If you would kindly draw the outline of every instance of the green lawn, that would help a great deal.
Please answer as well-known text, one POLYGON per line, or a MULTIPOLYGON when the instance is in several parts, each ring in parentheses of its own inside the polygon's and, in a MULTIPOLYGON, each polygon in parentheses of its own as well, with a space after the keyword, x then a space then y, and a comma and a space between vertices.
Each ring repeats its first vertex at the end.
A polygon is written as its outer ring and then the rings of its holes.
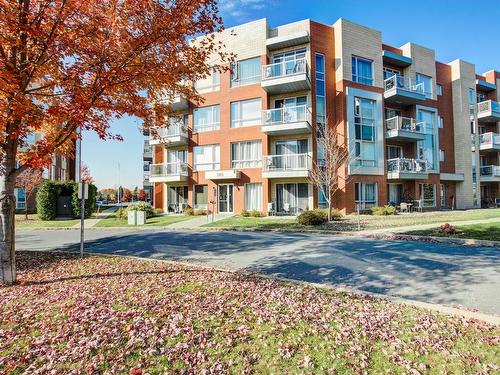
POLYGON ((483 240, 500 241, 500 223, 495 223, 491 224, 480 224, 457 226, 457 234, 448 236, 439 231, 439 228, 435 228, 426 230, 422 230, 405 232, 405 234, 421 235, 426 236, 451 237, 450 238, 476 239, 483 240))
POLYGON ((38 220, 35 215, 31 215, 29 220, 25 220, 24 218, 16 217, 16 228, 21 229, 26 229, 49 228, 70 228, 79 223, 80 221, 79 219, 59 220, 50 221, 46 221, 38 220))
POLYGON ((325 374, 498 374, 500 369, 500 328, 479 321, 446 316, 442 314, 373 297, 260 278, 255 276, 185 265, 120 257, 88 256, 81 260, 76 254, 17 252, 19 284, 6 288, 0 288, 0 336, 0 374, 54 373, 127 374, 325 374))
MULTIPOLYGON (((189 220, 193 218, 193 216, 181 216, 174 215, 170 216, 157 216, 148 218, 146 223, 144 227, 162 227, 167 226, 174 223, 189 220)), ((104 219, 103 219, 96 224, 95 227, 130 227, 126 220, 119 219, 113 214, 104 219)))
MULTIPOLYGON (((395 227, 414 226, 412 225, 439 223, 460 221, 479 220, 495 218, 500 218, 500 209, 485 209, 481 210, 453 211, 441 211, 418 213, 404 214, 389 216, 360 215, 360 228, 364 230, 395 227)), ((350 214, 339 220, 326 225, 315 227, 305 227, 298 224, 295 218, 278 217, 264 218, 245 217, 235 216, 212 223, 203 226, 206 227, 232 229, 281 229, 294 230, 298 229, 305 230, 346 231, 356 231, 358 228, 358 216, 350 214)))

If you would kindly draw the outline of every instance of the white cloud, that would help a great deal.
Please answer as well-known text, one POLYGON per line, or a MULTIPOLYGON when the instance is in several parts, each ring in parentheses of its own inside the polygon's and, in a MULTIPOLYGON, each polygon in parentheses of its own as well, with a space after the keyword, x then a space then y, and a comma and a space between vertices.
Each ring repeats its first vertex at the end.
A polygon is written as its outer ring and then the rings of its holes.
POLYGON ((219 0, 219 7, 222 17, 236 18, 242 21, 252 16, 254 12, 265 8, 270 1, 268 0, 219 0))

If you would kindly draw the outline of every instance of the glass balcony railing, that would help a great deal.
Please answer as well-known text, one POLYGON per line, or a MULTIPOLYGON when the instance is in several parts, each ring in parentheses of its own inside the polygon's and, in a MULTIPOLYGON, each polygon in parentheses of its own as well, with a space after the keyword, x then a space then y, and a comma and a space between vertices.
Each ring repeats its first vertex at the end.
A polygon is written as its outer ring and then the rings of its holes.
POLYGON ((395 159, 387 159, 387 168, 388 172, 393 172, 414 173, 427 173, 427 161, 420 159, 397 158, 395 159))
POLYGON ((500 103, 495 101, 489 100, 485 101, 484 101, 477 104, 478 110, 478 115, 485 113, 495 112, 500 113, 500 103))
POLYGON ((424 95, 424 84, 415 82, 411 79, 407 77, 399 75, 393 75, 393 76, 384 80, 384 88, 386 92, 393 89, 398 89, 407 91, 417 93, 424 95))
POLYGON ((481 146, 483 146, 500 147, 500 134, 495 133, 491 132, 487 132, 489 133, 484 133, 479 135, 479 141, 481 146))
POLYGON ((288 61, 284 61, 277 63, 262 66, 262 80, 266 80, 278 78, 300 74, 304 73, 308 74, 308 66, 307 62, 305 58, 300 58, 302 59, 297 59, 288 61))
POLYGON ((500 166, 492 165, 488 165, 490 166, 481 166, 480 169, 480 174, 481 176, 500 177, 500 166))
POLYGON ((306 104, 292 107, 287 107, 272 109, 267 110, 263 111, 263 125, 272 125, 293 123, 298 122, 311 121, 311 113, 306 104))
POLYGON ((386 131, 395 130, 402 130, 414 132, 424 132, 425 123, 421 122, 417 123, 415 119, 406 117, 399 116, 395 116, 386 120, 386 131))
POLYGON ((295 154, 273 155, 264 156, 263 171, 274 171, 297 170, 310 170, 312 166, 312 160, 309 154, 305 153, 300 154, 295 154))
POLYGON ((154 178, 155 177, 183 176, 188 176, 188 167, 187 163, 179 162, 174 163, 158 164, 150 164, 150 177, 154 178))

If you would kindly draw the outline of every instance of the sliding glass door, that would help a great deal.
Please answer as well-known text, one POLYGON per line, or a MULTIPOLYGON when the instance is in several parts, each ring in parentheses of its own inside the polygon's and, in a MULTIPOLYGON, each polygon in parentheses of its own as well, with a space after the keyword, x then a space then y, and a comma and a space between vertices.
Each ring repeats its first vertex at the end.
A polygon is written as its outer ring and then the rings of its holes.
POLYGON ((281 214, 297 214, 309 209, 308 183, 285 183, 276 185, 276 200, 277 212, 281 214))

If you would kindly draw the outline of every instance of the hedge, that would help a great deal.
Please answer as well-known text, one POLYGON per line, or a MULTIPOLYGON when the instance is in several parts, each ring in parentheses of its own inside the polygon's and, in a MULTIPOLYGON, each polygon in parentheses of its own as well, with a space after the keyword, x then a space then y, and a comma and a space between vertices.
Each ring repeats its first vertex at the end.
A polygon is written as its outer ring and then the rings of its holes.
MULTIPOLYGON (((80 201, 78 198, 78 192, 77 183, 73 181, 46 181, 41 184, 37 191, 36 199, 37 211, 39 219, 47 221, 56 219, 57 215, 57 198, 60 196, 72 196, 72 217, 76 218, 80 217, 80 201)), ((95 209, 97 189, 94 185, 89 185, 89 198, 85 202, 85 217, 89 218, 95 209)))

